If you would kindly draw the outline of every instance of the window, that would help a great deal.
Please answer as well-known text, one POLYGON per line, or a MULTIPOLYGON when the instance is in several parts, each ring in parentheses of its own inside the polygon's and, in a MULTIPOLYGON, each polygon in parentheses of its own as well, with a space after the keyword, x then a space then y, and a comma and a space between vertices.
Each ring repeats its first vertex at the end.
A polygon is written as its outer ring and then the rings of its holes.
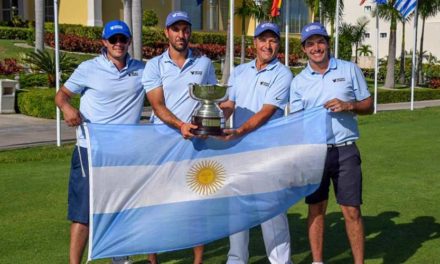
POLYGON ((18 0, 2 0, 2 20, 5 21, 10 21, 14 15, 18 15, 18 0))
POLYGON ((368 5, 367 4, 364 8, 364 12, 366 13, 370 13, 372 9, 372 7, 368 5))
MULTIPOLYGON (((306 4, 304 0, 291 0, 290 3, 289 17, 290 15, 289 27, 290 33, 300 33, 303 26, 305 26, 309 21, 309 9, 306 4)), ((279 19, 281 28, 284 28, 286 23, 285 22, 285 13, 284 9, 281 9, 280 20, 279 19)), ((283 4, 284 6, 284 1, 283 4)))
POLYGON ((45 21, 48 22, 53 22, 54 20, 54 5, 53 0, 45 0, 45 21))
POLYGON ((368 32, 364 34, 365 38, 370 38, 370 32, 369 34, 368 32))
POLYGON ((192 30, 202 30, 203 28, 203 4, 199 5, 198 6, 197 1, 195 1, 181 0, 181 10, 187 12, 188 14, 191 19, 192 25, 192 30))
POLYGON ((380 38, 387 38, 387 33, 386 32, 384 33, 380 33, 380 38))

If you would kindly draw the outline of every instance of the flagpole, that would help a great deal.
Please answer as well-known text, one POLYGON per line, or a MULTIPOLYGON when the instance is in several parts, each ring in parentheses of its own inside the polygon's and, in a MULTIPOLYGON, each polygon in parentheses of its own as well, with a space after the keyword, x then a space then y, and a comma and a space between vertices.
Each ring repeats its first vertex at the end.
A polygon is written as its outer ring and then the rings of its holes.
POLYGON ((336 23, 335 36, 335 44, 334 57, 337 58, 338 58, 339 34, 339 10, 340 0, 336 0, 336 10, 335 15, 336 13, 336 18, 335 25, 336 23))
POLYGON ((378 70, 379 50, 379 14, 378 5, 376 2, 376 49, 375 54, 376 52, 375 61, 375 67, 374 86, 374 114, 378 113, 377 112, 377 108, 378 86, 378 70))
MULTIPOLYGON (((54 30, 55 35, 54 39, 55 43, 55 62, 56 88, 56 92, 58 92, 60 88, 60 75, 59 54, 59 32, 58 25, 59 27, 58 14, 58 0, 54 0, 53 2, 54 6, 54 30)), ((60 147, 61 145, 61 121, 60 110, 57 106, 56 109, 56 128, 57 146, 60 147)))
POLYGON ((230 71, 231 73, 234 67, 234 26, 234 0, 230 0, 230 11, 229 15, 230 19, 230 44, 229 42, 230 48, 230 71))
POLYGON ((285 10, 286 8, 285 17, 285 64, 288 68, 289 64, 289 30, 290 14, 290 10, 289 0, 286 0, 285 10))
POLYGON ((414 29, 414 44, 412 60, 412 65, 411 84, 411 97, 410 110, 412 111, 414 108, 414 97, 415 81, 416 67, 417 69, 416 60, 417 42, 417 38, 418 18, 418 0, 416 0, 415 12, 414 29))

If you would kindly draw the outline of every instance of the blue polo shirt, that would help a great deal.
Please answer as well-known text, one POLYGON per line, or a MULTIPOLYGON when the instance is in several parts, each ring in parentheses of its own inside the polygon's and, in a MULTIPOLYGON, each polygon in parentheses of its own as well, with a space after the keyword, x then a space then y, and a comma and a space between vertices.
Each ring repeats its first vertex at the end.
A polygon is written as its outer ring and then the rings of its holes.
POLYGON ((284 114, 284 109, 288 101, 289 87, 293 76, 290 70, 276 59, 275 59, 263 69, 257 71, 256 60, 237 66, 232 73, 227 84, 231 86, 229 89, 229 100, 235 102, 234 121, 234 127, 237 128, 244 124, 250 117, 261 110, 264 104, 274 105, 279 109, 272 115, 271 119, 282 117, 284 114))
MULTIPOLYGON (((322 106, 328 101, 335 98, 348 102, 361 101, 371 96, 370 95, 366 82, 362 72, 358 66, 351 62, 330 58, 329 66, 324 74, 316 73, 309 65, 297 76, 293 79, 290 89, 290 111, 294 112, 305 109, 322 106)), ((327 144, 337 144, 349 141, 353 141, 359 139, 359 134, 357 122, 357 115, 352 112, 346 112, 336 113, 329 111, 328 113, 329 117, 327 129, 327 144)))
MULTIPOLYGON (((142 79, 142 83, 146 93, 158 87, 162 87, 166 106, 175 116, 184 122, 189 122, 193 112, 199 102, 190 97, 188 87, 189 83, 206 84, 217 84, 217 81, 214 68, 210 59, 205 56, 198 57, 193 55, 192 51, 190 50, 187 58, 182 68, 179 68, 170 57, 168 50, 162 54, 151 59, 147 64, 143 73, 142 79)), ((163 122, 153 113, 150 120, 153 123, 161 124, 163 122)))
MULTIPOLYGON (((144 68, 144 64, 140 61, 132 59, 127 54, 126 65, 120 72, 116 67, 106 56, 106 52, 104 49, 99 57, 81 63, 76 69, 64 85, 71 92, 77 94, 81 94, 79 110, 85 122, 104 124, 135 124, 139 123, 145 97, 141 81, 142 72, 144 68)), ((83 132, 79 131, 79 135, 78 144, 83 147, 87 147, 84 138, 83 132)))

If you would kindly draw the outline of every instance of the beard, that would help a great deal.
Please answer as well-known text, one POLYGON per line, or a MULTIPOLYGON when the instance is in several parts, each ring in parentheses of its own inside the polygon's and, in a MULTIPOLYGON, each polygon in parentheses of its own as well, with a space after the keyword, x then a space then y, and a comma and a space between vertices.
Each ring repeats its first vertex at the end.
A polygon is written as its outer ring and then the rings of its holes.
POLYGON ((173 48, 174 49, 179 52, 185 51, 188 47, 188 43, 187 41, 183 41, 182 45, 178 45, 172 42, 170 44, 173 48))

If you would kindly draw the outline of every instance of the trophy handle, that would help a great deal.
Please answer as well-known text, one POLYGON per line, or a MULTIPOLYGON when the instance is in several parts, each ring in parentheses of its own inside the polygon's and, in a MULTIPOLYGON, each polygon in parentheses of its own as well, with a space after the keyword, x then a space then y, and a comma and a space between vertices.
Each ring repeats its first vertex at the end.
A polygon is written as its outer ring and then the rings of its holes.
POLYGON ((193 92, 194 83, 190 83, 188 86, 190 97, 195 100, 199 101, 201 100, 196 97, 195 96, 193 92))

